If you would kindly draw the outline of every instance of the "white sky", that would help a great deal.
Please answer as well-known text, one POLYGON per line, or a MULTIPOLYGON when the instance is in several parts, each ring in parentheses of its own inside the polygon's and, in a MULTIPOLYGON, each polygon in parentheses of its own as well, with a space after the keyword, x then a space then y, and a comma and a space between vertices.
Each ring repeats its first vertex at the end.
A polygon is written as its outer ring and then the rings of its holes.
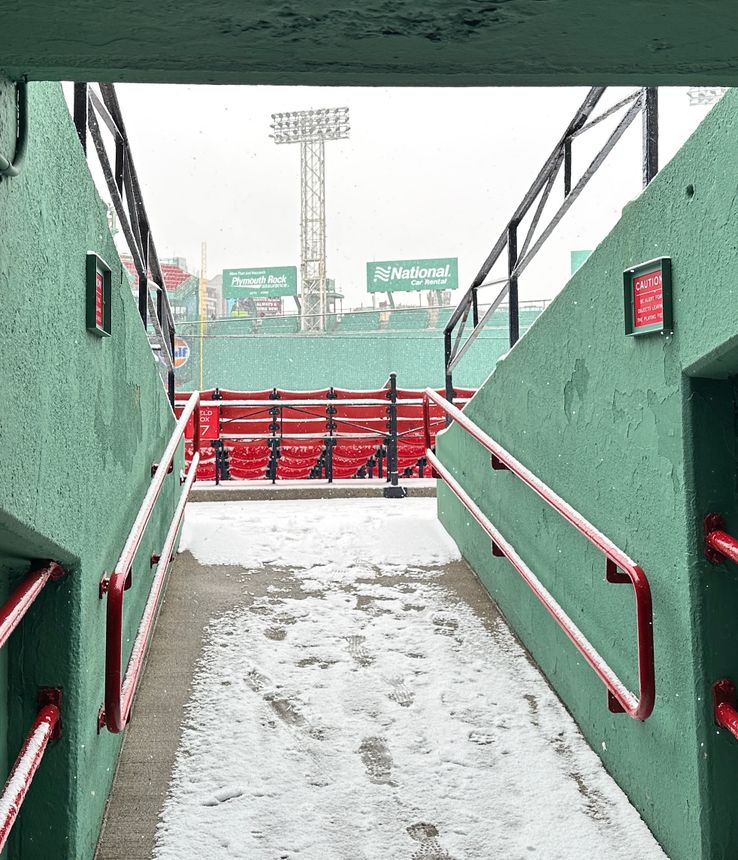
MULTIPOLYGON (((468 285, 587 91, 583 88, 538 89, 432 88, 350 88, 121 85, 117 88, 160 257, 185 256, 192 271, 200 271, 200 242, 207 241, 209 278, 224 268, 299 264, 299 146, 274 144, 269 135, 272 112, 348 105, 351 119, 351 139, 326 143, 328 274, 347 297, 344 307, 371 303, 365 289, 365 262, 371 260, 458 256, 461 287, 468 285)), ((639 116, 520 281, 521 299, 548 298, 556 294, 568 279, 570 250, 594 248, 616 221, 623 205, 641 191, 641 121, 639 116)), ((662 167, 705 116, 709 108, 690 107, 685 89, 660 89, 661 159, 662 167)), ((576 139, 573 150, 575 181, 616 123, 617 118, 576 139)), ((630 89, 611 88, 600 103, 603 109, 626 95, 630 89)), ((414 305, 418 295, 409 293, 403 299, 414 305)), ((559 184, 556 206, 564 194, 559 184)))

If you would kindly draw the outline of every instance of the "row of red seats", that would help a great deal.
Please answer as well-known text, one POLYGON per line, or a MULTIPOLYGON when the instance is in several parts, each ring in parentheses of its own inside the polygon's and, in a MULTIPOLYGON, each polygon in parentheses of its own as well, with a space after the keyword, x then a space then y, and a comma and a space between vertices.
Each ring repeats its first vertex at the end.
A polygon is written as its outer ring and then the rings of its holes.
MULTIPOLYGON (((270 439, 279 438, 279 456, 277 462, 277 479, 309 478, 319 472, 331 420, 333 433, 338 438, 332 447, 334 478, 349 478, 368 471, 368 461, 385 442, 388 434, 388 407, 385 403, 345 404, 346 400, 387 400, 388 390, 358 391, 339 389, 324 389, 306 392, 277 389, 249 392, 210 389, 202 392, 202 400, 219 399, 220 417, 220 437, 224 441, 227 460, 231 476, 238 479, 258 479, 266 476, 271 456, 270 439), (314 406, 280 406, 280 400, 326 401, 330 396, 330 403, 316 402, 314 406), (263 406, 242 407, 228 404, 236 400, 263 402, 263 406)), ((423 422, 422 391, 400 388, 397 392, 398 468, 401 474, 419 474, 419 461, 426 455, 423 422)), ((215 450, 202 445, 198 479, 211 481, 215 476, 215 450)), ((431 439, 446 425, 440 409, 431 403, 431 439)), ((475 393, 474 389, 456 389, 456 399, 461 407, 475 393)), ((186 454, 191 458, 191 448, 187 445, 186 454)))

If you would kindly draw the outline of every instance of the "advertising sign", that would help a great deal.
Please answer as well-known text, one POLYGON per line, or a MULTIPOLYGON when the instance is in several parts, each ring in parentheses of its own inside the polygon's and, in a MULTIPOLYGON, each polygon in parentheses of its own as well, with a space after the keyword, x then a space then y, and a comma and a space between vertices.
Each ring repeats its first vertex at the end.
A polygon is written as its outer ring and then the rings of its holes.
POLYGON ((223 294, 226 299, 241 299, 266 297, 297 296, 297 268, 293 266, 284 267, 224 269, 222 278, 223 294))
POLYGON ((190 356, 190 347, 186 340, 178 336, 174 340, 174 365, 175 369, 180 369, 186 364, 190 356))
POLYGON ((644 263, 624 271, 624 289, 625 333, 630 336, 653 332, 672 332, 671 281, 671 259, 664 257, 644 263))
MULTIPOLYGON (((220 435, 220 406, 200 406, 200 441, 204 442, 218 439, 220 435)), ((189 419, 185 429, 185 439, 192 441, 194 433, 194 414, 189 419)))
POLYGON ((437 259, 367 262, 367 289, 369 293, 380 292, 439 290, 452 290, 458 288, 458 258, 435 258, 437 259))

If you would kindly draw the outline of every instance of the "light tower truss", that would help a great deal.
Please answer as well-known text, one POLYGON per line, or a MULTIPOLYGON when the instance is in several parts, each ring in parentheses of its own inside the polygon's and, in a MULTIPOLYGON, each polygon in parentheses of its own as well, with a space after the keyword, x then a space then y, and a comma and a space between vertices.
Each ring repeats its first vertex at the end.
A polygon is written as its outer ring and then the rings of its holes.
POLYGON ((302 318, 301 327, 303 331, 321 331, 325 330, 328 308, 326 262, 325 173, 325 141, 347 139, 350 131, 348 107, 312 110, 272 114, 272 137, 277 144, 300 143, 301 160, 301 286, 302 318))

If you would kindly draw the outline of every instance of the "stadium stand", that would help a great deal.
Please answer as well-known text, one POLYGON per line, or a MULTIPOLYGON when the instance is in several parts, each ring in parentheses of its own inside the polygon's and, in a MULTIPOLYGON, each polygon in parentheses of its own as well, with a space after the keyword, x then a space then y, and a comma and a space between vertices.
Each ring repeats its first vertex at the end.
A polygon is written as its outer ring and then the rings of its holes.
MULTIPOLYGON (((309 391, 297 391, 277 389, 241 392, 215 389, 202 392, 202 399, 217 409, 216 425, 207 432, 219 434, 217 439, 207 438, 204 430, 201 446, 201 463, 197 473, 198 480, 279 480, 377 478, 386 477, 388 457, 394 438, 390 433, 391 396, 388 387, 369 392, 331 388, 309 391)), ((422 392, 414 389, 397 389, 394 409, 397 417, 396 453, 398 473, 405 477, 426 476, 422 392)), ((431 403, 431 438, 446 425, 441 412, 431 403)), ((462 409, 476 390, 457 388, 455 400, 462 409)), ((192 450, 188 443, 185 450, 186 458, 191 460, 192 450)), ((192 430, 189 426, 186 437, 192 439, 192 430)))

